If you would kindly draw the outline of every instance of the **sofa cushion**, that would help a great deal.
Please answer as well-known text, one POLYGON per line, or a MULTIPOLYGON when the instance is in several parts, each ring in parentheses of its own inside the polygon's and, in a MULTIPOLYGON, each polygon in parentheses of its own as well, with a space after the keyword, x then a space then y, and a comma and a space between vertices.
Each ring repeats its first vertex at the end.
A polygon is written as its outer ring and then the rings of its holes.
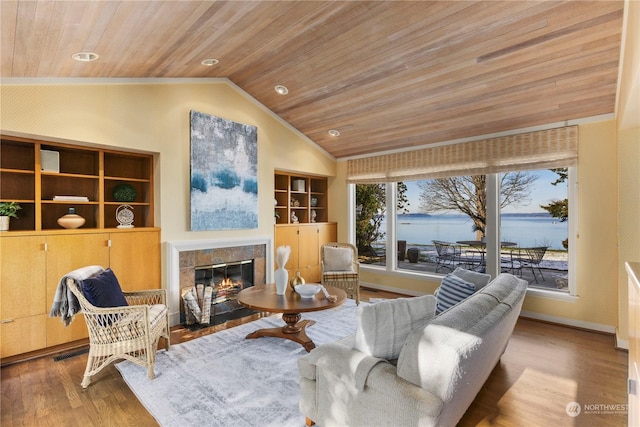
POLYGON ((509 274, 501 274, 484 289, 431 320, 424 328, 415 330, 408 336, 398 359, 398 375, 405 380, 428 390, 446 400, 460 392, 456 386, 466 387, 470 373, 475 375, 486 368, 486 375, 493 369, 497 360, 503 351, 520 312, 526 289, 527 282, 509 274), (493 294, 510 293, 509 299, 514 301, 513 307, 502 303, 493 294), (490 360, 484 358, 490 349, 494 349, 490 360), (482 353, 474 355, 481 346, 482 353))
POLYGON ((424 326, 435 314, 435 299, 431 294, 420 297, 395 299, 374 304, 362 304, 358 307, 356 317, 356 331, 354 341, 354 348, 368 355, 389 360, 397 359, 399 355, 406 338, 413 329, 424 326))
POLYGON ((470 270, 458 267, 451 273, 461 278, 466 281, 474 284, 477 291, 483 288, 491 281, 491 275, 470 270))
POLYGON ((97 307, 115 307, 128 305, 117 278, 111 268, 107 269, 95 276, 83 280, 82 291, 86 299, 93 305, 97 307))
POLYGON ((349 248, 340 248, 328 246, 323 247, 324 255, 324 259, 323 259, 325 271, 353 271, 353 250, 349 248))
POLYGON ((472 283, 467 281, 453 274, 448 274, 443 279, 436 296, 437 303, 435 312, 440 313, 455 305, 475 293, 477 287, 472 283))
POLYGON ((426 389, 443 398, 452 391, 450 381, 455 382, 461 358, 468 358, 483 341, 484 332, 477 327, 492 327, 483 321, 487 317, 495 319, 492 313, 500 304, 491 296, 478 293, 431 320, 425 327, 414 330, 407 338, 400 354, 397 366, 399 376, 407 381, 426 389), (472 328, 476 333, 471 333, 472 328))
POLYGON ((482 293, 493 296, 498 301, 513 307, 519 301, 519 294, 513 290, 521 280, 517 277, 508 273, 503 273, 498 275, 499 281, 504 285, 500 287, 493 287, 481 290, 482 293))
POLYGON ((326 282, 340 282, 356 280, 358 279, 358 273, 351 271, 325 271, 323 274, 323 280, 326 282))
MULTIPOLYGON (((114 322, 110 322, 102 328, 97 328, 97 334, 103 342, 108 343, 120 341, 125 337, 131 339, 142 337, 148 334, 148 330, 144 318, 144 313, 139 310, 134 312, 130 312, 123 316, 119 315, 114 322)), ((148 318, 151 331, 155 328, 157 324, 163 320, 167 313, 168 309, 164 304, 156 304, 148 306, 149 314, 148 318)))

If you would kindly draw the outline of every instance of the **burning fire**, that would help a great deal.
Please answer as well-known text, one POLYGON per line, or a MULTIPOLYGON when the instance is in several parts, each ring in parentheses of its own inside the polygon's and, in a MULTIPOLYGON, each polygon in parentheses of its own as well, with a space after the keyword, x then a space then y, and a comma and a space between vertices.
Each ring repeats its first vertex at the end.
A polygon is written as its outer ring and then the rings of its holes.
POLYGON ((227 277, 221 281, 217 286, 219 290, 226 290, 234 288, 237 284, 234 282, 228 277, 227 277))

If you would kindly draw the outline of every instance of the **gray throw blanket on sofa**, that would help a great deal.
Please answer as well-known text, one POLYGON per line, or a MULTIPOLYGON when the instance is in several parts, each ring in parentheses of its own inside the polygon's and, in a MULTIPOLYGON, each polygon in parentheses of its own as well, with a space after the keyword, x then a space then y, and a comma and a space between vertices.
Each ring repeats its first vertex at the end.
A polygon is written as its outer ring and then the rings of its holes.
POLYGON ((56 289, 52 306, 50 312, 50 317, 54 317, 59 316, 65 326, 69 325, 73 319, 74 315, 80 311, 80 306, 78 300, 67 286, 67 279, 70 278, 76 281, 80 282, 104 271, 103 267, 95 265, 80 268, 69 273, 61 278, 56 289))

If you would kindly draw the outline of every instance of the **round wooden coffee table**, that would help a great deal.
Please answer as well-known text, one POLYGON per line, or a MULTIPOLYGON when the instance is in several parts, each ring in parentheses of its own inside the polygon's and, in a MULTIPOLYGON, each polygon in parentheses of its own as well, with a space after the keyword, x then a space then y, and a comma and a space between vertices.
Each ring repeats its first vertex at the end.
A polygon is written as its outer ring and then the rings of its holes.
POLYGON ((345 290, 329 286, 325 286, 329 294, 338 297, 335 302, 328 301, 321 290, 311 299, 302 298, 294 291, 289 286, 284 295, 277 295, 274 283, 273 284, 259 285, 244 289, 237 294, 237 301, 250 309, 274 313, 282 313, 282 318, 285 323, 284 327, 260 329, 249 334, 246 338, 251 339, 268 336, 282 338, 298 342, 309 352, 316 346, 305 332, 305 328, 316 323, 312 320, 301 320, 301 313, 328 309, 338 306, 344 302, 347 296, 345 290))

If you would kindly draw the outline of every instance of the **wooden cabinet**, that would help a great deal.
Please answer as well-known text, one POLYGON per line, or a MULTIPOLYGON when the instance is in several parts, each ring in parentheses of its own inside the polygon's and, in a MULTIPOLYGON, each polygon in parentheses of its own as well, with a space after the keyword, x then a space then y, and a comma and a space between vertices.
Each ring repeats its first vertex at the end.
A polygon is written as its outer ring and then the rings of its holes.
POLYGON ((36 350, 46 346, 46 331, 45 326, 47 309, 46 290, 46 239, 41 236, 29 236, 25 237, 3 237, 0 241, 0 357, 4 357, 20 353, 36 350))
POLYGON ((59 319, 48 316, 58 282, 63 275, 82 266, 95 265, 113 268, 125 291, 159 288, 161 271, 160 232, 154 227, 153 154, 124 152, 3 135, 0 141, 0 202, 19 202, 22 208, 10 222, 10 229, 0 235, 1 284, 0 321, 0 357, 6 357, 65 343, 88 337, 86 326, 81 314, 66 328, 59 319), (87 221, 80 229, 66 230, 57 224, 57 219, 66 214, 71 207, 87 221), (130 205, 134 214, 133 228, 117 228, 116 210, 122 205, 130 205), (124 183, 135 191, 135 201, 116 200, 114 189, 124 183))
POLYGON ((321 224, 298 224, 276 225, 275 230, 275 248, 284 245, 289 245, 291 248, 291 255, 286 266, 289 273, 289 281, 295 276, 296 271, 300 271, 301 276, 308 282, 316 283, 320 283, 320 249, 322 245, 329 242, 336 241, 337 237, 337 225, 334 223, 325 223, 321 224))
POLYGON ((19 217, 10 219, 10 231, 31 230, 54 230, 63 228, 57 224, 57 219, 67 213, 72 206, 87 221, 81 229, 97 229, 117 227, 116 210, 122 204, 131 205, 134 213, 134 227, 153 227, 153 155, 147 154, 122 152, 35 140, 3 135, 0 142, 0 201, 7 202, 12 201, 19 202, 22 208, 18 213, 19 217), (114 201, 113 190, 120 184, 128 184, 136 191, 136 199, 131 202, 114 201), (87 200, 60 200, 61 196, 83 197, 87 200))
POLYGON ((135 232, 111 233, 110 238, 111 243, 110 252, 110 266, 117 275, 124 291, 134 291, 159 288, 161 284, 161 245, 159 232, 152 230, 142 230, 135 232))
POLYGON ((80 313, 69 326, 65 327, 58 316, 51 319, 48 315, 60 277, 73 270, 88 265, 99 265, 113 269, 125 291, 160 288, 161 284, 160 277, 161 262, 160 249, 160 231, 155 227, 130 230, 99 230, 78 233, 73 230, 5 233, 0 237, 1 283, 0 344, 1 350, 0 357, 6 357, 78 340, 88 337, 86 325, 80 313))
MULTIPOLYGON (((109 266, 109 233, 88 233, 86 234, 69 234, 47 236, 47 249, 46 254, 47 276, 47 314, 50 309, 59 280, 67 273, 83 266, 94 265, 109 266)), ((58 317, 47 318, 46 334, 47 338, 46 345, 48 347, 89 337, 88 332, 82 315, 76 315, 74 321, 66 327, 58 317)))
POLYGON ((275 187, 274 191, 276 224, 305 223, 322 223, 328 221, 327 177, 310 176, 297 174, 290 174, 282 172, 275 172, 275 187))
POLYGON ((320 248, 322 244, 337 240, 337 227, 335 223, 328 223, 328 181, 326 177, 303 175, 276 171, 274 176, 275 186, 274 191, 276 224, 275 229, 275 248, 284 245, 291 245, 291 255, 286 266, 289 273, 289 281, 293 278, 298 270, 306 282, 320 282, 320 248))

